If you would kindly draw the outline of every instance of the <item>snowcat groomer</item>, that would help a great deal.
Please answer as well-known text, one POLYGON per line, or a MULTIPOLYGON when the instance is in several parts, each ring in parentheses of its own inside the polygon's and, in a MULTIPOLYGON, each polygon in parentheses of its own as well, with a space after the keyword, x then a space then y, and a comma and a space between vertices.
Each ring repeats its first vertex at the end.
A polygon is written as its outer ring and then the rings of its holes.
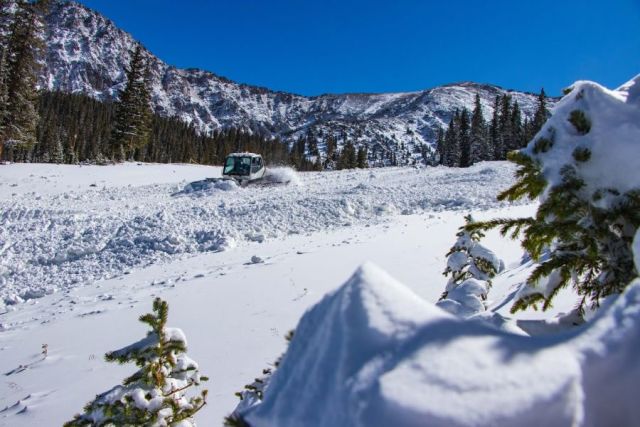
POLYGON ((253 153, 246 153, 234 153, 230 154, 225 158, 222 176, 224 178, 233 179, 241 185, 244 185, 261 180, 265 176, 266 169, 261 155, 253 153))

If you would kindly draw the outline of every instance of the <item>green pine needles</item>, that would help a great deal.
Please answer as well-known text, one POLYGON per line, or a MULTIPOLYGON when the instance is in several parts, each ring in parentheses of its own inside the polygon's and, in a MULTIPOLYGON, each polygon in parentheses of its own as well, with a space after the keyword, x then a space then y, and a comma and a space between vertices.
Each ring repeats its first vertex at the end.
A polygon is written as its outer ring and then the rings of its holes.
MULTIPOLYGON (((468 223, 464 229, 469 232, 498 228, 502 234, 514 238, 523 235, 522 246, 538 264, 529 277, 526 290, 520 293, 511 310, 513 312, 541 304, 543 311, 551 307, 554 298, 562 288, 572 286, 581 298, 577 306, 582 315, 586 304, 597 307, 603 297, 621 292, 638 274, 633 262, 632 241, 636 231, 640 225, 640 188, 622 194, 618 189, 600 188, 595 191, 586 191, 588 183, 591 190, 599 184, 587 180, 582 171, 594 161, 592 151, 582 146, 575 147, 570 161, 559 169, 559 178, 550 183, 542 173, 546 160, 554 161, 552 153, 547 153, 554 145, 556 134, 551 126, 547 124, 546 137, 540 137, 525 150, 510 153, 509 159, 520 167, 516 171, 517 181, 513 186, 498 196, 499 200, 513 201, 527 197, 533 199, 541 196, 541 203, 534 218, 500 219, 478 223, 468 223)), ((573 126, 577 135, 587 135, 591 128, 591 121, 583 111, 573 110, 568 115, 568 120, 573 126)))
POLYGON ((192 417, 206 404, 207 390, 201 391, 200 395, 193 397, 186 397, 186 390, 193 386, 197 386, 208 378, 199 375, 198 365, 186 355, 186 339, 180 329, 166 327, 168 312, 168 303, 156 297, 153 304, 153 312, 141 316, 139 320, 151 328, 146 337, 135 343, 118 350, 107 353, 104 358, 109 362, 126 363, 135 363, 140 369, 117 386, 106 392, 96 396, 95 400, 86 405, 84 413, 75 416, 73 420, 66 423, 64 427, 95 426, 167 426, 196 427, 192 417))

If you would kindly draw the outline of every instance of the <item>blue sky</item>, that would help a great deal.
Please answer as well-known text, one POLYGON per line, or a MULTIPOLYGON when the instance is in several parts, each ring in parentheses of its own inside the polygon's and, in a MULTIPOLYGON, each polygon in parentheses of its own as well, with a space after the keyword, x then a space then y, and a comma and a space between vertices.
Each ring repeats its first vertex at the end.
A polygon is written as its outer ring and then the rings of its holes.
POLYGON ((81 0, 80 2, 102 13, 132 35, 163 60, 179 67, 203 68, 236 81, 306 95, 352 92, 387 92, 419 90, 446 83, 468 80, 499 85, 508 88, 537 92, 543 86, 552 95, 560 94, 562 88, 579 79, 595 80, 609 87, 617 86, 640 72, 640 0, 511 0, 507 1, 353 0, 81 0))

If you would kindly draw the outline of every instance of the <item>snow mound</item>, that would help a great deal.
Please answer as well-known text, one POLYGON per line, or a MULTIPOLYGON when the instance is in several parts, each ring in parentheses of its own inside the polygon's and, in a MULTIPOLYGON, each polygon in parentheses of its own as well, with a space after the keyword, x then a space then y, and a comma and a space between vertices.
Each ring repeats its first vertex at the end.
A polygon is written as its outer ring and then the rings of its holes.
POLYGON ((615 196, 640 187, 640 174, 632 172, 640 170, 640 75, 615 90, 610 90, 596 83, 588 81, 577 81, 571 88, 571 92, 556 105, 552 116, 541 131, 526 148, 526 153, 542 162, 544 167, 542 171, 549 184, 548 189, 562 183, 561 173, 566 164, 579 166, 581 176, 586 184, 584 190, 587 197, 592 197, 595 192, 604 190, 603 204, 615 196), (570 121, 572 114, 578 115, 583 113, 589 125, 580 131, 570 121), (576 158, 576 150, 587 150, 591 152, 590 161, 582 162, 576 158), (543 137, 552 142, 548 149, 539 149, 539 141, 543 137), (611 193, 608 189, 615 189, 617 193, 611 193))
POLYGON ((274 168, 268 168, 264 177, 263 180, 268 183, 284 183, 297 186, 301 185, 301 181, 297 172, 293 169, 289 167, 278 167, 274 168))
POLYGON ((216 252, 265 240, 284 238, 290 235, 322 232, 347 226, 372 225, 390 221, 399 212, 431 213, 446 210, 482 210, 505 205, 494 198, 500 189, 513 180, 514 167, 506 162, 493 162, 458 170, 446 168, 426 168, 418 171, 406 168, 388 168, 372 174, 367 170, 296 173, 287 168, 273 169, 271 175, 284 181, 290 180, 290 185, 248 185, 240 189, 233 181, 202 181, 202 177, 220 175, 221 169, 191 165, 150 165, 124 164, 105 167, 38 164, 11 164, 0 169, 0 299, 10 304, 55 292, 62 292, 93 281, 117 276, 133 268, 166 262, 185 254, 216 252), (479 175, 488 168, 495 170, 493 175, 479 175), (360 184, 367 184, 356 192, 352 190, 360 184), (443 199, 456 202, 442 204, 443 199))
POLYGON ((182 191, 174 194, 175 195, 184 195, 203 196, 216 190, 227 191, 233 191, 238 189, 239 187, 235 180, 229 179, 204 179, 206 180, 195 181, 186 185, 182 191))
POLYGON ((265 392, 262 403, 238 411, 251 426, 398 426, 581 425, 587 421, 592 425, 632 425, 640 416, 640 410, 635 399, 640 381, 640 366, 636 362, 640 348, 640 280, 634 283, 590 324, 574 329, 574 333, 544 337, 527 337, 502 331, 480 321, 464 321, 453 317, 417 297, 405 287, 371 264, 365 264, 340 289, 326 297, 303 316, 288 350, 265 392))

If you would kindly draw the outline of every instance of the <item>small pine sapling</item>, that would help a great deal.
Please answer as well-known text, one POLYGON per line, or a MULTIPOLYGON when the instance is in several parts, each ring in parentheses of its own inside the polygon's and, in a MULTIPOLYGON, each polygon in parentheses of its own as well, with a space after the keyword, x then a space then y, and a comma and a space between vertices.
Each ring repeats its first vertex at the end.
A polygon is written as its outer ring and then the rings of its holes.
POLYGON ((467 227, 475 222, 470 214, 465 217, 466 225, 460 228, 456 236, 458 237, 456 242, 445 256, 447 257, 447 265, 442 275, 450 276, 441 300, 447 297, 448 292, 454 289, 469 278, 473 278, 490 283, 490 279, 492 278, 504 268, 502 261, 491 251, 478 242, 485 236, 480 229, 476 228, 469 231, 467 227))
POLYGON ((108 391, 96 396, 95 400, 85 405, 85 413, 76 415, 74 419, 63 425, 66 427, 93 426, 168 426, 195 427, 194 415, 206 404, 207 390, 202 390, 199 396, 187 397, 186 390, 193 386, 197 386, 208 378, 200 375, 197 364, 186 355, 186 338, 180 329, 166 327, 168 312, 168 303, 156 297, 153 304, 153 312, 141 316, 139 320, 151 328, 146 337, 135 343, 105 355, 106 361, 122 363, 135 363, 140 369, 117 386, 108 391))
MULTIPOLYGON (((446 287, 437 305, 444 310, 462 317, 469 317, 485 310, 485 301, 491 284, 491 278, 504 269, 504 264, 494 253, 478 242, 484 235, 481 230, 467 231, 463 225, 457 234, 457 241, 447 254, 447 265, 443 274, 450 277, 446 287)), ((474 224, 473 216, 469 215, 465 217, 466 225, 474 224)))

